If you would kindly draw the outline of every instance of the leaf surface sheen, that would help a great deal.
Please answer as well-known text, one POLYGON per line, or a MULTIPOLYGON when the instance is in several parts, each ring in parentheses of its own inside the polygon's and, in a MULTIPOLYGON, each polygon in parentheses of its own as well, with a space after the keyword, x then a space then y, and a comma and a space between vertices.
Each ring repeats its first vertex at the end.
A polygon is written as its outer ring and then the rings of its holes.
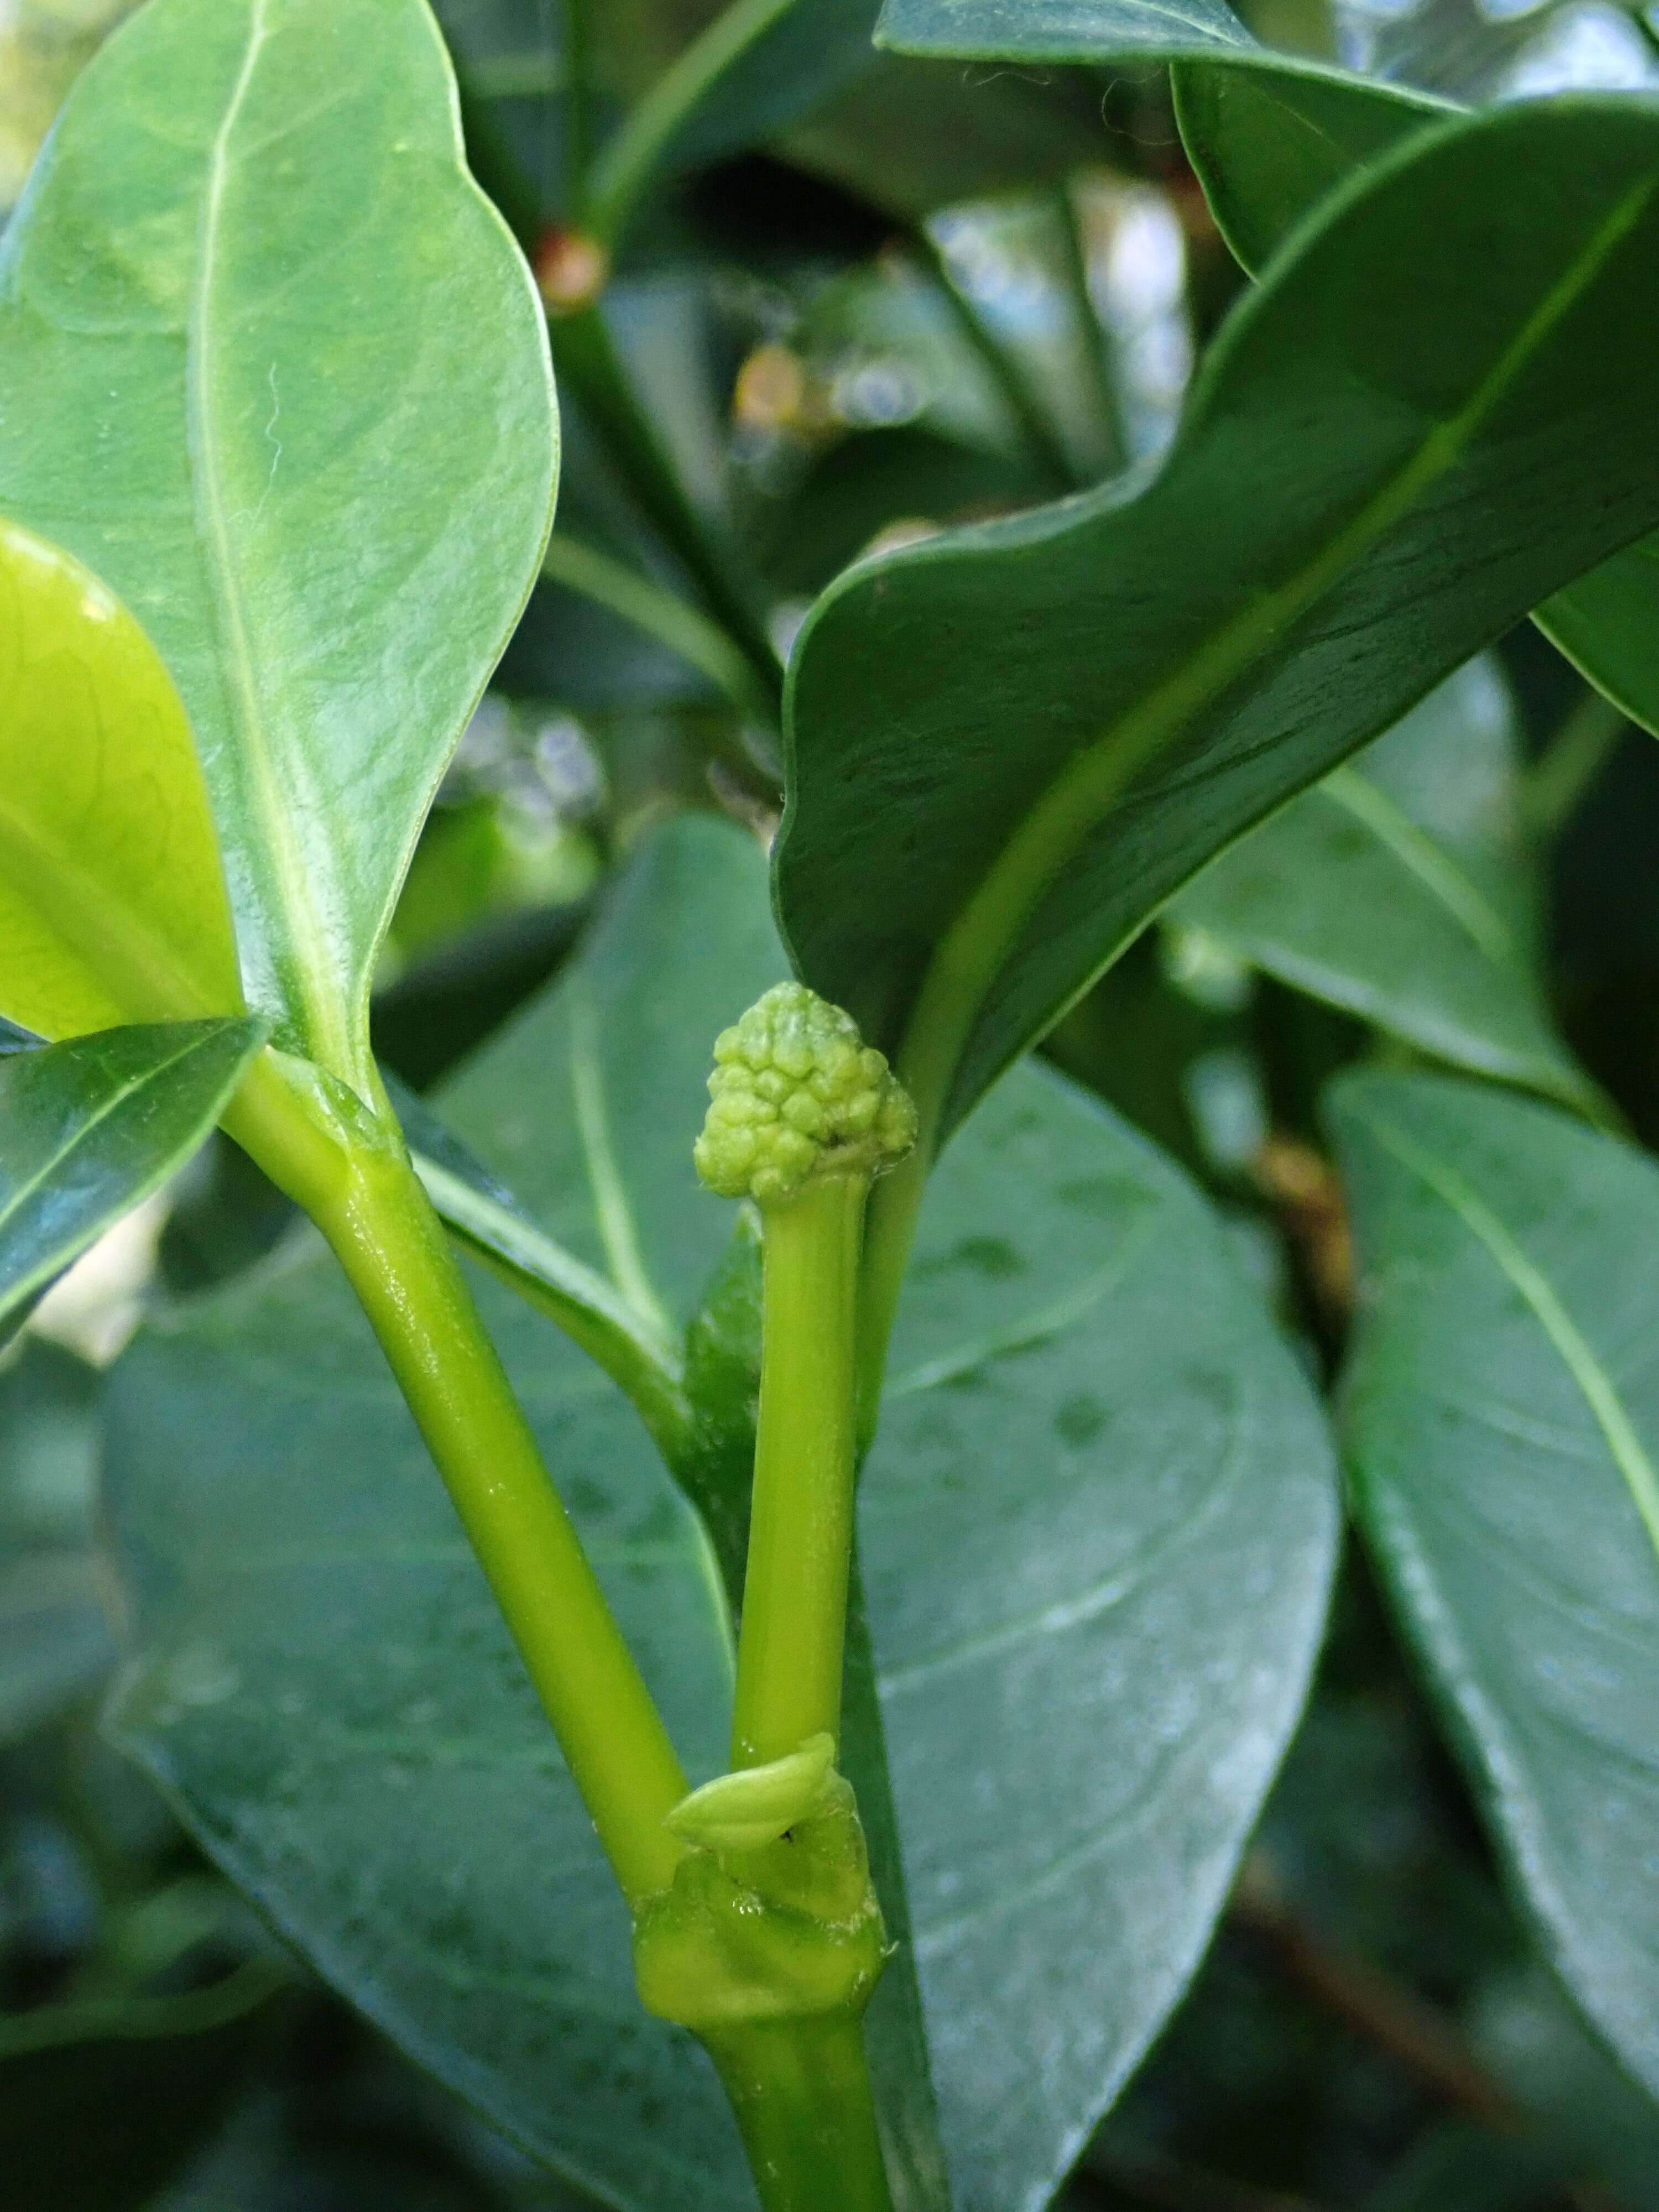
POLYGON ((859 565, 825 595, 796 649, 791 686, 792 797, 776 857, 779 912, 801 972, 890 1051, 904 1034, 924 975, 952 930, 951 1007, 968 1031, 944 1107, 947 1127, 1208 856, 1410 707, 1429 686, 1547 593, 1659 514, 1659 474, 1644 414, 1659 394, 1659 365, 1634 337, 1624 301, 1659 241, 1659 114, 1620 100, 1576 99, 1449 119, 1338 193, 1233 316, 1205 368, 1178 441, 1157 476, 859 565), (1431 234, 1443 242, 1431 266, 1401 242, 1431 234))
POLYGON ((544 326, 529 276, 499 219, 465 173, 448 62, 424 0, 153 0, 106 44, 76 86, 0 250, 0 510, 63 544, 118 594, 153 639, 182 696, 205 771, 226 865, 249 1001, 277 1022, 277 1042, 366 1083, 365 1007, 372 961, 437 779, 528 594, 550 520, 556 438, 544 326))
POLYGON ((1382 738, 1243 840, 1179 894, 1166 914, 1181 926, 1202 929, 1248 962, 1451 1063, 1533 1088, 1570 1104, 1594 1108, 1596 1091, 1552 1028, 1537 973, 1537 891, 1518 814, 1519 734, 1513 705, 1495 659, 1470 662, 1382 738))
POLYGON ((934 1172, 897 1321, 882 1426, 866 1474, 861 1525, 869 1606, 941 2116, 961 2212, 1035 2212, 1048 2198, 1181 1994, 1204 1948, 1300 1707, 1321 1632, 1336 1534, 1328 1445, 1317 1404, 1254 1291, 1237 1277, 1219 1225, 1177 1170, 1113 1116, 1048 1070, 1030 1063, 1011 1073, 934 1172))
MULTIPOLYGON (((1449 103, 1427 94, 1308 68, 1262 52, 1238 69, 1177 61, 1172 77, 1183 137, 1223 234, 1245 269, 1258 271, 1321 198, 1360 167, 1449 112, 1449 103)), ((1659 538, 1650 536, 1587 573, 1535 611, 1540 628, 1598 689, 1649 730, 1659 731, 1659 538)))
POLYGON ((264 1024, 244 1019, 119 1029, 0 1059, 0 1342, 56 1277, 132 1207, 160 1187, 208 1135, 264 1039, 264 1024))
MULTIPOLYGON (((941 1169, 902 1328, 894 1395, 864 1491, 863 1559, 960 2212, 1042 2203, 1096 2113, 1180 1993, 1298 1707, 1320 1626, 1334 1534, 1328 1446, 1316 1405, 1200 1204, 1172 1168, 1053 1075, 1020 1072, 941 1169), (1109 1916, 1113 1938, 1077 1956, 1083 1915, 1109 1916), (1174 1842, 1151 1868, 1146 1838, 1168 1822, 1174 1842)), ((119 1737, 177 1794, 212 1850, 343 1990, 502 2127, 607 2202, 725 2212, 750 2200, 713 2077, 687 2043, 634 2009, 623 1911, 506 1637, 365 1332, 321 1256, 303 1254, 140 1341, 113 1376, 109 1475, 115 1538, 138 1628, 114 1721, 119 1737)), ((477 1058, 442 1101, 457 1135, 569 1249, 598 1269, 637 1268, 677 1322, 690 1310, 731 1236, 731 1210, 697 1188, 690 1164, 713 1037, 784 965, 765 908, 763 855, 735 829, 690 821, 653 839, 567 976, 477 1058), (631 1244, 566 1085, 585 1052, 623 1174, 631 1244)), ((484 1311, 696 1780, 725 1766, 731 1655, 714 1555, 622 1398, 528 1308, 483 1281, 484 1311)), ((849 1742, 846 1760, 870 1793, 869 1746, 849 1742)), ((938 2206, 924 2179, 901 2203, 938 2206)))
POLYGON ((1534 1104, 1448 1079, 1364 1075, 1342 1079, 1329 1108, 1353 1201, 1361 1265, 1360 1327, 1346 1384, 1346 1434, 1361 1520, 1486 1805, 1495 1835, 1553 1961, 1601 2033, 1649 2091, 1659 2090, 1659 1371, 1652 1346, 1653 1255, 1659 1232, 1659 1169, 1629 1146, 1534 1104))

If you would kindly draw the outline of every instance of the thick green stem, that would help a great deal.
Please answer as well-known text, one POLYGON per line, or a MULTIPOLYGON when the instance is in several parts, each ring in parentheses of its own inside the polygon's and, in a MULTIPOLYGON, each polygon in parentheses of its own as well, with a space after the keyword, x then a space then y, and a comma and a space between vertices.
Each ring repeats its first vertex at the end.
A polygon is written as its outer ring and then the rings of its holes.
POLYGON ((836 2015, 762 2023, 704 2037, 733 2108, 765 2212, 891 2212, 891 2199, 877 2128, 875 2110, 860 2022, 854 2018, 836 2015))
POLYGON ((816 1733, 839 1737, 843 1649, 853 1529, 855 1449, 854 1408, 859 1256, 867 1178, 838 1175, 810 1181, 791 1199, 764 1208, 763 1363, 750 1541, 738 1664, 732 1763, 740 1768, 786 1756, 816 1733))
POLYGON ((368 1120, 357 1129, 322 1095, 289 1078, 269 1053, 262 1056, 224 1121, 228 1133, 317 1222, 351 1281, 441 1475, 514 1637, 624 1893, 633 1906, 669 1886, 684 1850, 663 1822, 689 1786, 662 1723, 558 1496, 428 1200, 395 1133, 368 1120))

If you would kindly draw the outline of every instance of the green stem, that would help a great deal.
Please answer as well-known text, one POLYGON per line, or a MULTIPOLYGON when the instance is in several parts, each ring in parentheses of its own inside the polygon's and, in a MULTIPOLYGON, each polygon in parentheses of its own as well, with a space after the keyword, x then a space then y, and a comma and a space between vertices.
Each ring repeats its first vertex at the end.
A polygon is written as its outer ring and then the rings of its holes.
POLYGON ((750 661, 726 630, 673 593, 612 558, 561 532, 555 532, 544 558, 544 575, 600 605, 672 650, 715 685, 740 713, 767 726, 776 723, 775 697, 761 684, 750 661))
POLYGON ((682 1387, 683 1364, 678 1346, 611 1284, 515 1212, 477 1189, 447 1168, 416 1152, 412 1163, 441 1221, 484 1266, 550 1320, 617 1382, 633 1404, 671 1468, 689 1446, 693 1419, 682 1387))
POLYGON ((683 1851, 663 1822, 689 1786, 657 1711, 586 1559, 430 1205, 396 1133, 374 1122, 355 1127, 264 1053, 224 1120, 227 1131, 318 1224, 350 1279, 436 1464, 519 1649, 630 1906, 667 1887, 683 1851))
POLYGON ((592 234, 612 254, 674 140, 719 80, 774 23, 796 4, 796 0, 735 0, 690 44, 636 104, 600 154, 589 175, 587 188, 588 225, 592 234))
POLYGON ((763 1360, 750 1533, 738 1662, 732 1747, 734 1768, 787 1756, 815 1733, 840 1735, 843 1650, 853 1530, 855 1462, 854 1409, 859 1251, 867 1179, 845 1175, 810 1181, 793 1200, 764 1208, 763 1360))
POLYGON ((876 2124, 875 2110, 860 2022, 842 2014, 755 2025, 704 2037, 737 2118, 764 2212, 891 2212, 891 2199, 876 2124))
POLYGON ((734 567, 735 556, 692 503, 654 427, 640 405, 599 304, 550 317, 550 331, 557 374, 575 395, 644 512, 687 568, 716 619, 722 624, 749 665, 771 721, 781 713, 782 672, 751 595, 734 567))

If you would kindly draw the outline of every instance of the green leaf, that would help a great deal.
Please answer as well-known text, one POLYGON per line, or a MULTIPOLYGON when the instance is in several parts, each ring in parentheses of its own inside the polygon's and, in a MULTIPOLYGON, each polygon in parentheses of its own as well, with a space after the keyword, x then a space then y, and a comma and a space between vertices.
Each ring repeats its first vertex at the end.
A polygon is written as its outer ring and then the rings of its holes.
POLYGON ((264 1039, 264 1024, 246 1018, 116 1030, 0 1059, 0 1341, 62 1271, 185 1162, 211 1130, 264 1039))
MULTIPOLYGON (((1031 1069, 1013 1077, 940 1170, 902 1326, 895 1393, 865 1484, 864 1569, 959 2203, 1036 2205, 1176 1996, 1202 1945, 1299 1703, 1319 1630, 1334 1531, 1326 1440, 1310 1392, 1225 1255, 1223 1231, 1172 1168, 1058 1079, 1031 1069)), ((634 2008, 623 1911, 506 1638, 365 1332, 321 1257, 307 1255, 143 1340, 114 1374, 109 1431, 112 1511, 137 1638, 115 1720, 119 1736, 177 1795, 212 1850, 347 1994, 501 2124, 575 2179, 627 2207, 730 2207, 750 2201, 711 2075, 684 2042, 634 2008)), ((442 1103, 459 1136, 586 1265, 648 1290, 678 1324, 717 1273, 694 1343, 693 1384, 725 1408, 726 1455, 746 1452, 744 1313, 753 1255, 689 1166, 713 1034, 781 969, 758 847, 726 824, 677 823, 647 847, 573 970, 472 1064, 442 1103)), ((725 1608, 712 1552, 621 1398, 525 1307, 485 1281, 487 1315, 696 1780, 723 1769, 730 1675, 725 1608)), ((943 2202, 927 2180, 927 2088, 914 2057, 884 2072, 884 2118, 912 2143, 899 2195, 908 2210, 943 2202)), ((881 1853, 884 1775, 859 1717, 867 1692, 855 1629, 846 1753, 881 1853)), ((878 2051, 907 2050, 902 1962, 894 1962, 871 2014, 878 2051)))
POLYGON ((14 524, 0 521, 0 1009, 40 1035, 63 1036, 125 1021, 233 1012, 240 1006, 235 945, 205 787, 184 713, 166 671, 136 622, 99 581, 63 552, 14 524))
POLYGON ((1032 1063, 1011 1073, 939 1165, 923 1206, 915 1256, 900 1307, 881 1429, 865 1476, 862 1530, 866 1581, 942 2123, 963 2212, 1007 2212, 1042 2204, 1179 1996, 1203 1949, 1302 1703, 1321 1633, 1335 1534, 1328 1447, 1318 1405, 1254 1293, 1237 1275, 1219 1223, 1168 1160, 1061 1079, 1032 1063))
POLYGON ((1318 69, 1258 50, 1233 68, 1176 62, 1171 82, 1184 142, 1226 243, 1246 270, 1256 274, 1299 222, 1361 166, 1386 154, 1413 134, 1459 111, 1453 103, 1427 94, 1318 69))
MULTIPOLYGON (((1262 55, 1239 67, 1177 63, 1172 77, 1183 137, 1224 235, 1244 268, 1257 270, 1317 202, 1358 167, 1450 112, 1448 103, 1429 95, 1321 72, 1262 55)), ((1632 547, 1553 596, 1539 615, 1540 626, 1592 682, 1634 720, 1659 732, 1659 536, 1632 547)))
POLYGON ((908 53, 996 59, 1060 62, 1128 61, 1141 54, 1162 59, 1175 54, 1252 45, 1251 34, 1224 0, 886 0, 877 33, 878 43, 908 53))
POLYGON ((448 61, 424 0, 152 0, 101 49, 73 91, 0 251, 0 510, 62 544, 122 598, 155 641, 183 700, 204 764, 225 859, 249 1003, 275 1020, 277 1038, 369 1092, 365 1005, 374 955, 432 791, 534 581, 550 512, 556 440, 543 318, 529 277, 499 218, 465 173, 448 61))
POLYGON ((100 1598, 94 1537, 99 1375, 75 1355, 42 1338, 27 1338, 0 1370, 0 1745, 16 1741, 98 1682, 112 1662, 116 1650, 100 1598))
POLYGON ((1398 718, 1428 688, 1547 593, 1659 516, 1659 463, 1649 433, 1659 364, 1627 311, 1631 287, 1659 247, 1659 115, 1637 104, 1589 98, 1495 111, 1424 133, 1337 194, 1234 313, 1205 367, 1178 441, 1156 477, 858 565, 822 599, 794 653, 790 703, 791 801, 776 854, 778 908, 800 973, 859 1018, 947 1129, 1191 873, 1245 828, 1398 718))
POLYGON ((1387 735, 1241 842, 1176 896, 1167 915, 1183 928, 1200 930, 1264 970, 1457 1066, 1532 1087, 1578 1107, 1594 1107, 1596 1091, 1551 1028, 1535 966, 1535 894, 1517 807, 1518 734, 1512 703, 1495 661, 1469 663, 1387 735))
POLYGON ((1625 1145, 1533 1103, 1449 1080, 1368 1075, 1344 1079, 1334 1091, 1331 1115, 1352 1192, 1361 1264, 1360 1325, 1346 1385, 1346 1434, 1359 1517, 1486 1805, 1493 1832, 1552 1960, 1593 2022, 1650 2091, 1659 2086, 1659 1924, 1650 1863, 1659 1787, 1659 1384, 1650 1353, 1654 1240, 1659 1236, 1659 1168, 1625 1145))

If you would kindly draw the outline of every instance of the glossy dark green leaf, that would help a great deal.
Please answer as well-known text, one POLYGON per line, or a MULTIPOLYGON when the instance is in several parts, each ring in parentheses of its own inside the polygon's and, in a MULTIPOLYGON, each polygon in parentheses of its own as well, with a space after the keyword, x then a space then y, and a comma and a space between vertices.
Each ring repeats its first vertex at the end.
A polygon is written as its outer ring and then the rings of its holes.
POLYGON ((1224 0, 885 0, 877 35, 879 42, 904 52, 1009 60, 1077 62, 1133 58, 1140 54, 1164 60, 1172 54, 1252 45, 1250 34, 1224 0))
POLYGON ((226 865, 249 1002, 276 1020, 279 1038, 366 1086, 366 999, 374 954, 437 779, 530 591, 550 520, 556 441, 543 319, 530 276, 498 217, 465 174, 448 62, 425 0, 152 0, 103 47, 73 91, 0 252, 0 510, 65 547, 117 592, 152 637, 184 701, 205 770, 226 865))
POLYGON ((1200 864, 1276 805, 1395 720, 1437 679, 1547 594, 1659 516, 1659 455, 1649 434, 1659 363, 1628 311, 1629 291, 1659 247, 1659 114, 1635 104, 1585 99, 1455 118, 1408 143, 1334 197, 1234 313, 1205 367, 1176 445, 1154 479, 933 541, 855 568, 823 599, 794 654, 790 739, 793 789, 776 858, 780 914, 802 973, 858 1019, 940 1103, 947 1127, 1200 864), (927 1036, 902 1045, 930 967, 936 975, 927 1036))
POLYGON ((211 1130, 264 1037, 264 1024, 242 1018, 113 1030, 0 1060, 0 1341, 51 1282, 99 1237, 179 1168, 211 1130))
POLYGON ((1361 165, 1384 155, 1411 134, 1460 111, 1452 103, 1425 94, 1302 64, 1258 49, 1239 67, 1215 68, 1200 62, 1175 64, 1171 79, 1184 140, 1223 236, 1244 268, 1256 274, 1297 224, 1361 165))
POLYGON ((1014 2212, 1042 2204, 1164 2019, 1201 1954, 1301 1705, 1321 1632, 1335 1532, 1328 1443, 1317 1404, 1254 1291, 1236 1273, 1219 1224, 1168 1161, 1061 1079, 1033 1064, 1011 1073, 941 1163, 930 1186, 895 1337, 882 1427, 864 1480, 863 1535, 867 1592, 940 2111, 961 2212, 1014 2212))
POLYGON ((1581 1107, 1594 1103, 1594 1087, 1552 1028, 1536 967, 1536 893, 1518 808, 1518 733, 1512 704, 1494 660, 1469 663, 1384 737, 1242 841, 1181 892, 1166 913, 1182 928, 1200 930, 1244 960, 1453 1064, 1526 1085, 1581 1107))
MULTIPOLYGON (((1313 207, 1358 167, 1449 112, 1449 104, 1427 94, 1308 69, 1263 55, 1238 68, 1177 63, 1172 76, 1183 136, 1222 232, 1244 267, 1256 270, 1313 207)), ((1539 617, 1541 627, 1597 686, 1637 721, 1659 731, 1659 538, 1649 538, 1597 568, 1550 600, 1539 617)))
POLYGON ((1361 1266, 1360 1325, 1346 1385, 1346 1431, 1358 1513, 1486 1802, 1494 1835, 1554 1963, 1589 2016, 1638 2080, 1659 2089, 1659 1905, 1652 1845, 1659 1805, 1659 1375, 1652 1351, 1653 1253, 1659 1233, 1659 1168, 1630 1147, 1541 1107, 1481 1088, 1437 1079, 1360 1076, 1335 1090, 1331 1115, 1352 1193, 1361 1266))
MULTIPOLYGON (((1320 1624, 1334 1529, 1325 1437, 1311 1394, 1225 1255, 1222 1232, 1175 1170, 1057 1078, 1030 1070, 1013 1079, 940 1171, 902 1328, 888 1422, 866 1474, 864 1540, 869 1607, 957 2201, 963 2212, 1040 2203, 1105 2100, 1181 1991, 1296 1713, 1320 1624)), ((730 2207, 748 2201, 712 2079, 689 2046, 633 2009, 623 1909, 483 1589, 364 1333, 321 1257, 307 1254, 142 1341, 116 1372, 110 1418, 112 1508, 138 1639, 116 1716, 119 1736, 177 1793, 212 1850, 334 1980, 413 2051, 563 2171, 626 2206, 730 2207)), ((712 1036, 780 967, 757 847, 728 826, 688 821, 653 842, 574 969, 453 1085, 441 1108, 462 1139, 581 1261, 684 1320, 728 1243, 732 1211, 696 1188, 690 1164, 712 1036)), ((695 1774, 721 1763, 729 1691, 720 1569, 632 1413, 604 1379, 524 1306, 485 1282, 486 1313, 695 1774)), ((742 1396, 747 1360, 742 1251, 694 1340, 694 1386, 742 1396)), ((904 2086, 890 2124, 914 2132, 906 2208, 939 2205, 926 2180, 925 2086, 904 2086)), ((847 1757, 878 1824, 881 1777, 857 1742, 847 1757)), ((881 2026, 885 2052, 906 2047, 902 2006, 881 2026)), ((725 1449, 745 1448, 739 1405, 725 1449)), ((903 1994, 896 1965, 877 2006, 903 1994)))

